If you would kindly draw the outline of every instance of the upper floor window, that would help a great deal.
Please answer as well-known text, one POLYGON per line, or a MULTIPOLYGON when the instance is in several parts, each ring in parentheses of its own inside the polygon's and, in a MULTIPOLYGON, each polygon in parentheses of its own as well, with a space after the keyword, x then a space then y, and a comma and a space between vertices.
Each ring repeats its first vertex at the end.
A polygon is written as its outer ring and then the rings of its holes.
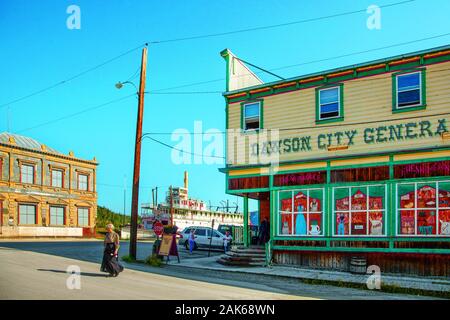
POLYGON ((242 127, 244 131, 253 130, 257 130, 262 129, 262 103, 263 102, 259 101, 257 102, 247 103, 242 105, 242 127))
POLYGON ((400 73, 394 74, 393 83, 394 90, 393 91, 394 96, 393 98, 394 102, 393 105, 394 111, 407 110, 412 107, 425 107, 425 91, 424 82, 425 73, 423 69, 418 71, 411 72, 405 73, 400 73))
POLYGON ((25 183, 34 184, 34 172, 35 168, 34 165, 26 164, 21 164, 21 183, 25 183))
POLYGON ((341 120, 343 117, 343 85, 331 87, 325 88, 318 88, 316 92, 316 98, 317 110, 316 119, 317 121, 328 120, 341 120))
POLYGON ((80 190, 87 191, 88 189, 88 175, 84 174, 78 174, 78 189, 80 190))
POLYGON ((51 186, 56 187, 62 188, 63 186, 63 171, 58 169, 52 169, 51 174, 52 179, 51 184, 51 186))

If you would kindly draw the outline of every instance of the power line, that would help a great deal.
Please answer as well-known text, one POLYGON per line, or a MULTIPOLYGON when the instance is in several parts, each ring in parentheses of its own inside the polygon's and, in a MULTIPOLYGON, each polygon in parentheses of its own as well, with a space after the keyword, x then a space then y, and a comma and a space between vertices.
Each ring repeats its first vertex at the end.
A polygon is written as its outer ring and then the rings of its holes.
POLYGON ((0 105, 0 109, 13 104, 42 93, 55 88, 59 86, 67 83, 88 73, 98 69, 105 65, 110 63, 141 48, 148 44, 144 44, 129 50, 112 58, 101 63, 84 71, 74 75, 66 79, 52 85, 39 90, 11 101, 0 105))
POLYGON ((194 91, 168 92, 146 91, 148 92, 144 92, 144 93, 152 95, 184 95, 203 94, 221 94, 224 92, 220 91, 194 91))
MULTIPOLYGON (((322 62, 358 55, 382 50, 406 45, 425 41, 440 38, 445 37, 450 35, 450 33, 445 33, 418 39, 389 45, 366 50, 360 51, 351 52, 346 54, 329 57, 321 59, 313 60, 296 64, 289 65, 268 69, 266 71, 275 71, 285 69, 317 63, 322 62)), ((153 93, 161 91, 171 90, 200 85, 223 81, 227 80, 224 77, 219 79, 214 79, 198 82, 190 83, 182 85, 163 88, 152 90, 153 93)), ((245 73, 234 77, 236 78, 248 76, 251 73, 245 73)), ((264 72, 255 72, 255 74, 260 74, 264 72)))
POLYGON ((217 156, 207 156, 190 152, 180 149, 174 147, 161 141, 148 136, 142 136, 142 140, 146 138, 147 138, 153 141, 169 148, 180 152, 196 156, 204 157, 213 158, 225 159, 225 157, 217 156))
MULTIPOLYGON (((114 61, 149 44, 157 44, 190 40, 214 37, 240 33, 281 27, 311 22, 339 17, 364 12, 366 12, 366 8, 357 10, 349 11, 331 15, 312 18, 295 21, 279 24, 262 26, 225 32, 219 33, 201 35, 170 39, 163 40, 151 41, 137 47, 131 49, 121 54, 95 66, 59 82, 52 85, 36 91, 0 105, 0 109, 8 105, 14 104, 47 91, 48 91, 86 74, 114 61)), ((407 0, 403 1, 379 6, 379 8, 385 8, 404 4, 416 1, 417 0, 407 0)), ((214 80, 214 82, 221 81, 224 79, 220 79, 218 80, 214 80)), ((161 91, 167 89, 160 89, 154 91, 161 91)), ((179 86, 175 88, 185 87, 183 86, 179 86)), ((135 73, 132 77, 133 77, 137 74, 135 73)))
MULTIPOLYGON (((306 23, 328 19, 350 15, 358 13, 366 12, 367 8, 351 11, 343 12, 335 14, 305 19, 283 23, 278 24, 255 27, 224 32, 215 33, 184 37, 154 41, 149 41, 150 44, 158 44, 183 41, 199 39, 230 35, 233 34, 249 32, 270 29, 306 23)), ((407 0, 403 1, 379 6, 379 8, 384 8, 411 3, 417 0, 407 0)))
POLYGON ((87 112, 97 109, 101 108, 108 105, 122 101, 131 97, 135 95, 136 94, 131 94, 117 99, 91 107, 82 110, 62 117, 52 120, 24 129, 17 131, 17 133, 19 133, 27 131, 34 129, 51 124, 74 117, 87 112))
MULTIPOLYGON (((17 131, 19 133, 37 128, 73 117, 77 116, 77 115, 91 111, 102 107, 111 104, 112 104, 126 99, 136 94, 132 94, 122 98, 104 103, 96 106, 87 108, 75 113, 71 114, 31 127, 17 131)), ((198 92, 200 91, 186 92, 178 92, 156 93, 151 91, 145 93, 150 94, 168 94, 166 95, 175 94, 217 94, 222 92, 218 91, 198 92)), ((378 78, 358 79, 354 79, 360 81, 374 81, 385 80, 386 78, 390 78, 390 76, 386 77, 378 78)), ((173 132, 150 132, 146 135, 171 135, 173 132)), ((450 68, 446 68, 441 70, 427 71, 427 74, 441 72, 450 70, 450 68)), ((224 134, 227 132, 215 132, 205 133, 189 133, 192 134, 212 134, 219 133, 224 134)), ((282 130, 293 130, 288 128, 282 130)), ((333 84, 330 81, 329 84, 333 84)))

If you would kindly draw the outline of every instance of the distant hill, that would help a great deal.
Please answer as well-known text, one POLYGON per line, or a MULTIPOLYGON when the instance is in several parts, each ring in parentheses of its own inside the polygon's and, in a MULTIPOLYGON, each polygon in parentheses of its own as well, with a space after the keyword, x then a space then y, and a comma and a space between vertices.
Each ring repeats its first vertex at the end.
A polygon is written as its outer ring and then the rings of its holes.
MULTIPOLYGON (((117 213, 107 208, 102 206, 98 206, 97 211, 97 221, 96 226, 98 230, 104 229, 108 223, 112 223, 115 227, 117 231, 123 227, 123 226, 131 223, 131 218, 130 216, 117 213)), ((141 223, 141 219, 142 218, 138 217, 138 223, 141 223)))

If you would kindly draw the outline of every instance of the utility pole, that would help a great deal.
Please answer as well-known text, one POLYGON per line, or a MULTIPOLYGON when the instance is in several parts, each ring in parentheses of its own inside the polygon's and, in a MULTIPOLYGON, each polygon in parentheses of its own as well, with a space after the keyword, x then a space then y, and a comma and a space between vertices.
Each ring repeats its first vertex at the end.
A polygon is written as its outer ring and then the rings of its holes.
POLYGON ((123 224, 122 229, 125 226, 126 222, 126 175, 124 175, 124 196, 123 203, 124 207, 123 212, 123 224))
POLYGON ((137 234, 138 212, 139 189, 140 169, 141 149, 142 131, 144 107, 145 79, 146 80, 147 51, 147 46, 142 49, 141 69, 140 76, 140 83, 138 95, 138 103, 137 124, 136 131, 135 150, 134 163, 133 186, 132 197, 131 220, 129 255, 132 259, 136 259, 137 247, 137 234))
POLYGON ((171 222, 171 226, 173 226, 173 196, 172 187, 171 185, 169 189, 170 195, 170 214, 171 222))

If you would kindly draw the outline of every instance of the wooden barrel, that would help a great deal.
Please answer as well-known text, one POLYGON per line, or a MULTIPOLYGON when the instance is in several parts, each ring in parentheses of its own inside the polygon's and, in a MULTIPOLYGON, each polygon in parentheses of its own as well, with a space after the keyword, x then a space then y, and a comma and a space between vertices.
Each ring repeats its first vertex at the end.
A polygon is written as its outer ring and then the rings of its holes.
POLYGON ((352 257, 350 262, 350 266, 349 270, 351 273, 360 274, 366 274, 367 268, 367 261, 365 258, 361 257, 352 257))

